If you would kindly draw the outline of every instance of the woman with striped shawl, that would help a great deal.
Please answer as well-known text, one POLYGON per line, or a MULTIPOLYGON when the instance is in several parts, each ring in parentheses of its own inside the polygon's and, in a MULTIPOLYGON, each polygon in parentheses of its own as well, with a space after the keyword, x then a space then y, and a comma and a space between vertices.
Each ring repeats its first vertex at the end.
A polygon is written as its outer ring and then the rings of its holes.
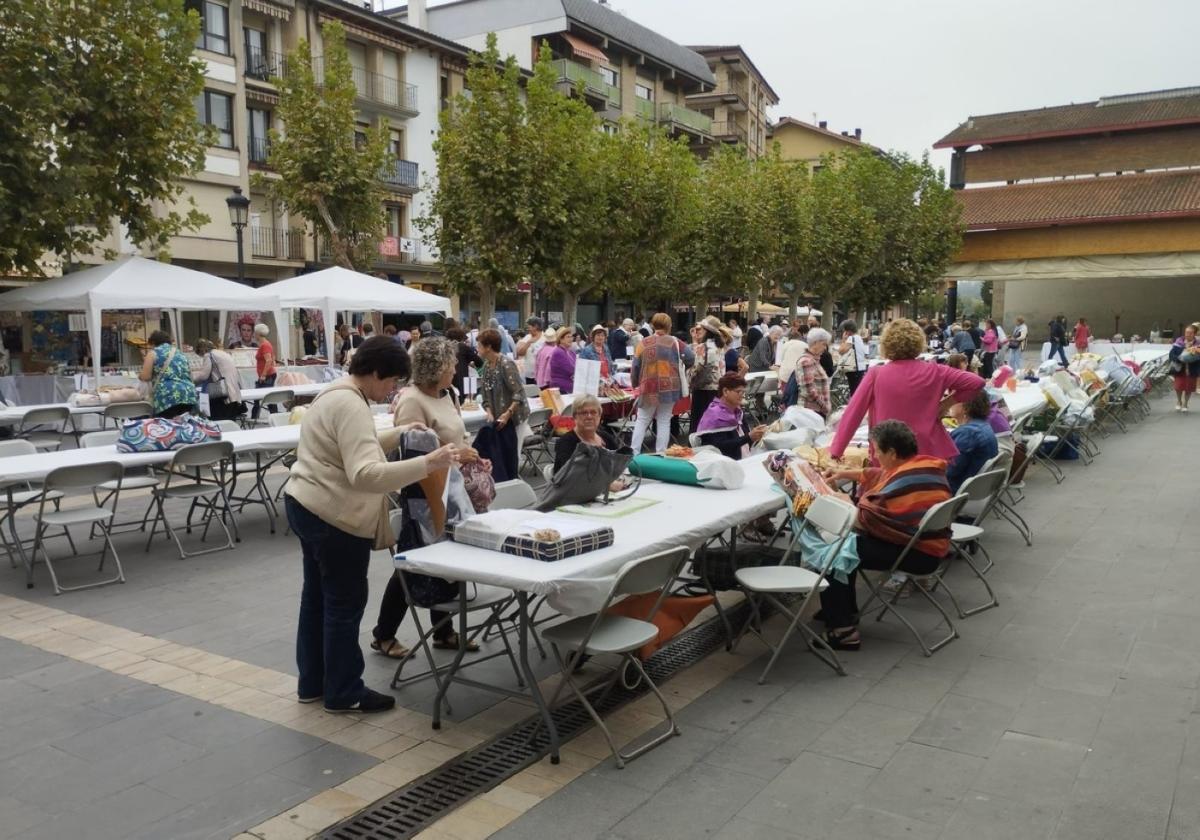
MULTIPOLYGON (((918 442, 911 429, 901 421, 887 420, 872 427, 870 437, 879 467, 835 472, 829 477, 835 480, 851 480, 858 483, 858 517, 856 539, 860 569, 889 571, 916 531, 923 516, 933 506, 952 497, 946 477, 946 461, 918 454, 918 442)), ((850 571, 847 583, 841 583, 831 576, 827 578, 828 587, 821 593, 822 614, 827 627, 826 640, 833 649, 858 651, 862 642, 857 628, 858 612, 855 589, 856 575, 850 571)), ((949 550, 949 531, 928 534, 914 545, 899 570, 917 576, 933 573, 949 550)))

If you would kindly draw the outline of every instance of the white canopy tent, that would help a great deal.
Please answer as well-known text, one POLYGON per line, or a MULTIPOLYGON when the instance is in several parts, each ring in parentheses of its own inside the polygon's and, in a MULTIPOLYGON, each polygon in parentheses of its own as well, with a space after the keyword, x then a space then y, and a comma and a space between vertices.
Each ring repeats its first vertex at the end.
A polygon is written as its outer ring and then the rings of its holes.
POLYGON ((86 312, 88 334, 97 383, 101 372, 101 311, 106 310, 133 309, 168 309, 175 338, 179 341, 178 311, 270 310, 274 313, 278 332, 278 358, 288 358, 288 337, 277 297, 270 291, 257 289, 201 272, 131 254, 109 263, 36 283, 0 295, 0 311, 68 310, 86 312))
POLYGON ((450 313, 449 299, 392 282, 336 266, 327 269, 278 281, 257 290, 263 295, 277 296, 280 307, 287 309, 304 308, 319 309, 323 315, 327 360, 334 361, 334 339, 335 313, 341 311, 377 311, 395 313, 450 313))

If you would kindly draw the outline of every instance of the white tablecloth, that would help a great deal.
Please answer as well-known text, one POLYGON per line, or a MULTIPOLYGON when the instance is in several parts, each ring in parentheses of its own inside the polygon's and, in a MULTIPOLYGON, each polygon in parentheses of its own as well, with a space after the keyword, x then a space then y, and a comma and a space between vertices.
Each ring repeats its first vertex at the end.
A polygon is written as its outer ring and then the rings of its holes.
POLYGON ((241 393, 243 401, 253 401, 260 400, 269 393, 281 390, 290 390, 297 396, 314 396, 321 392, 329 383, 313 383, 305 385, 278 385, 267 388, 253 388, 243 389, 241 393))
POLYGON ((1000 391, 1014 421, 1022 416, 1042 410, 1047 403, 1044 393, 1036 382, 1020 381, 1016 391, 1010 391, 1003 387, 1000 391))
POLYGON ((659 503, 616 519, 595 518, 597 524, 614 528, 615 540, 612 546, 555 562, 545 562, 447 541, 408 552, 395 560, 396 567, 458 581, 469 581, 548 596, 551 607, 566 615, 584 615, 600 607, 619 569, 628 561, 683 544, 694 550, 710 537, 733 526, 782 508, 785 497, 773 489, 773 483, 761 464, 762 454, 741 462, 747 476, 744 486, 737 490, 716 490, 646 481, 634 498, 657 499, 659 503))
POLYGON ((66 403, 49 403, 33 405, 7 406, 0 409, 0 425, 14 425, 19 424, 26 413, 32 410, 42 408, 64 407, 68 408, 73 416, 102 413, 106 406, 71 406, 66 403))

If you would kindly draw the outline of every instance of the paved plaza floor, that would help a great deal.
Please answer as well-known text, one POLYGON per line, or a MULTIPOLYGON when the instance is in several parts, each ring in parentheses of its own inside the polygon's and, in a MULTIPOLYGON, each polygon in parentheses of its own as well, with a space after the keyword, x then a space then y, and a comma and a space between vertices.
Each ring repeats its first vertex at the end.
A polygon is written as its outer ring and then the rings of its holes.
MULTIPOLYGON (((763 647, 749 638, 735 654, 715 653, 665 685, 683 734, 617 771, 593 730, 566 744, 561 765, 540 762, 436 823, 422 836, 438 838, 798 838, 832 840, 908 837, 978 840, 1017 838, 1190 840, 1200 837, 1200 723, 1195 714, 1200 666, 1200 524, 1197 495, 1199 417, 1174 413, 1165 397, 1148 420, 1106 440, 1095 465, 1068 464, 1064 485, 1035 470, 1022 511, 1035 529, 1032 549, 1002 523, 988 529, 999 607, 959 622, 962 637, 927 659, 894 622, 865 622, 863 650, 842 655, 850 675, 839 677, 798 646, 785 653, 765 685, 757 685, 763 647)), ((270 535, 262 512, 247 512, 239 549, 181 561, 165 540, 147 554, 137 533, 118 537, 129 583, 55 597, 41 568, 36 589, 25 590, 22 570, 0 567, 0 838, 291 838, 308 837, 531 715, 529 704, 455 689, 452 722, 437 733, 430 728, 431 684, 401 691, 395 712, 355 720, 294 703, 293 639, 300 577, 297 544, 291 535, 270 535)), ((658 721, 645 697, 612 716, 622 740, 635 738, 658 721)), ((372 561, 372 601, 363 624, 364 647, 390 565, 381 552, 372 561)), ((392 668, 379 656, 368 656, 367 684, 385 690, 392 668)), ((479 667, 502 681, 509 666, 500 658, 479 667)), ((75 578, 95 574, 83 560, 67 567, 75 578)), ((959 591, 975 596, 970 580, 959 574, 959 591)))

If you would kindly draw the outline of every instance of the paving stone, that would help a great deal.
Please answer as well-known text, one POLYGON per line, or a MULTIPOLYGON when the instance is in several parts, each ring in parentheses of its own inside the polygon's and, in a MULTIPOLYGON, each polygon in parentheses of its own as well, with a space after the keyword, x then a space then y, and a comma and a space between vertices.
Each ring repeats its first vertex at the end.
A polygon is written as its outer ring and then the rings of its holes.
POLYGON ((741 818, 808 837, 825 836, 862 794, 879 771, 867 766, 806 751, 772 781, 736 815, 741 818))
POLYGON ((125 840, 149 825, 182 808, 184 803, 144 785, 136 785, 101 799, 91 808, 66 814, 40 823, 28 832, 19 835, 20 840, 62 840, 66 838, 86 838, 90 840, 125 840))
POLYGON ((1014 715, 1014 710, 995 702, 953 694, 946 696, 915 730, 911 737, 912 741, 930 746, 983 757, 987 756, 1008 726, 1014 715))
POLYGON ((1046 805, 1062 802, 1071 791, 1087 752, 1086 746, 1009 732, 1003 735, 972 785, 973 789, 1007 799, 1046 805))
POLYGON ((302 784, 268 773, 253 778, 233 788, 220 792, 205 800, 188 806, 130 835, 129 840, 161 840, 166 837, 175 840, 226 840, 243 830, 252 828, 312 796, 317 791, 302 784))
POLYGON ((729 680, 692 702, 676 715, 681 728, 689 724, 695 724, 714 731, 734 731, 759 714, 787 690, 783 686, 771 683, 760 685, 742 680, 729 680))
POLYGON ((739 817, 735 817, 727 823, 713 836, 713 840, 804 840, 801 835, 790 832, 774 827, 750 821, 739 817))
POLYGON ((1062 802, 1043 804, 1011 800, 985 793, 971 792, 962 801, 938 840, 1012 840, 1017 837, 1023 840, 1047 840, 1056 828, 1062 808, 1062 802))
POLYGON ((533 837, 562 837, 574 840, 593 840, 606 834, 617 822, 648 799, 652 793, 603 777, 589 777, 585 783, 570 784, 529 811, 518 820, 493 835, 494 840, 526 840, 533 837))
POLYGON ((1033 686, 1009 726, 1015 732, 1084 745, 1091 744, 1107 704, 1107 699, 1086 693, 1033 686))
POLYGON ((939 826, 894 813, 863 805, 855 805, 835 824, 827 836, 832 840, 893 840, 897 837, 934 837, 939 830, 939 826))
MULTIPOLYGON (((776 777, 827 729, 827 724, 792 716, 774 714, 769 712, 764 712, 721 742, 704 757, 704 763, 769 780, 776 777)), ((690 730, 685 737, 692 736, 690 730)))
MULTIPOLYGON (((602 761, 585 775, 606 776, 616 781, 645 790, 657 790, 685 771, 726 739, 726 733, 709 730, 693 724, 680 724, 682 734, 669 740, 625 765, 624 769, 617 768, 610 755, 606 755, 602 761)), ((619 748, 622 742, 618 736, 617 741, 619 748)))
POLYGON ((936 825, 945 825, 953 815, 984 763, 983 759, 909 742, 903 746, 886 766, 875 775, 861 798, 874 808, 936 825))
POLYGON ((26 830, 46 821, 50 816, 34 806, 10 796, 0 796, 0 838, 9 838, 17 836, 26 830))
POLYGON ((272 774, 310 788, 318 789, 335 786, 377 764, 378 760, 364 754, 334 744, 326 743, 274 768, 272 774))
POLYGON ((875 680, 868 678, 852 676, 839 676, 825 668, 825 672, 811 679, 802 681, 789 689, 768 706, 769 712, 829 723, 834 721, 871 689, 875 680))
POLYGON ((875 767, 883 767, 923 720, 924 715, 860 701, 810 745, 809 749, 815 752, 875 767))
POLYGON ((929 666, 913 663, 906 660, 898 664, 891 670, 862 697, 863 701, 924 714, 930 712, 961 677, 958 673, 936 667, 936 660, 929 666))
POLYGON ((701 763, 693 766, 663 787, 648 801, 614 826, 613 835, 630 840, 670 840, 712 836, 724 826, 732 816, 762 790, 765 783, 762 779, 728 770, 721 770, 701 763))

